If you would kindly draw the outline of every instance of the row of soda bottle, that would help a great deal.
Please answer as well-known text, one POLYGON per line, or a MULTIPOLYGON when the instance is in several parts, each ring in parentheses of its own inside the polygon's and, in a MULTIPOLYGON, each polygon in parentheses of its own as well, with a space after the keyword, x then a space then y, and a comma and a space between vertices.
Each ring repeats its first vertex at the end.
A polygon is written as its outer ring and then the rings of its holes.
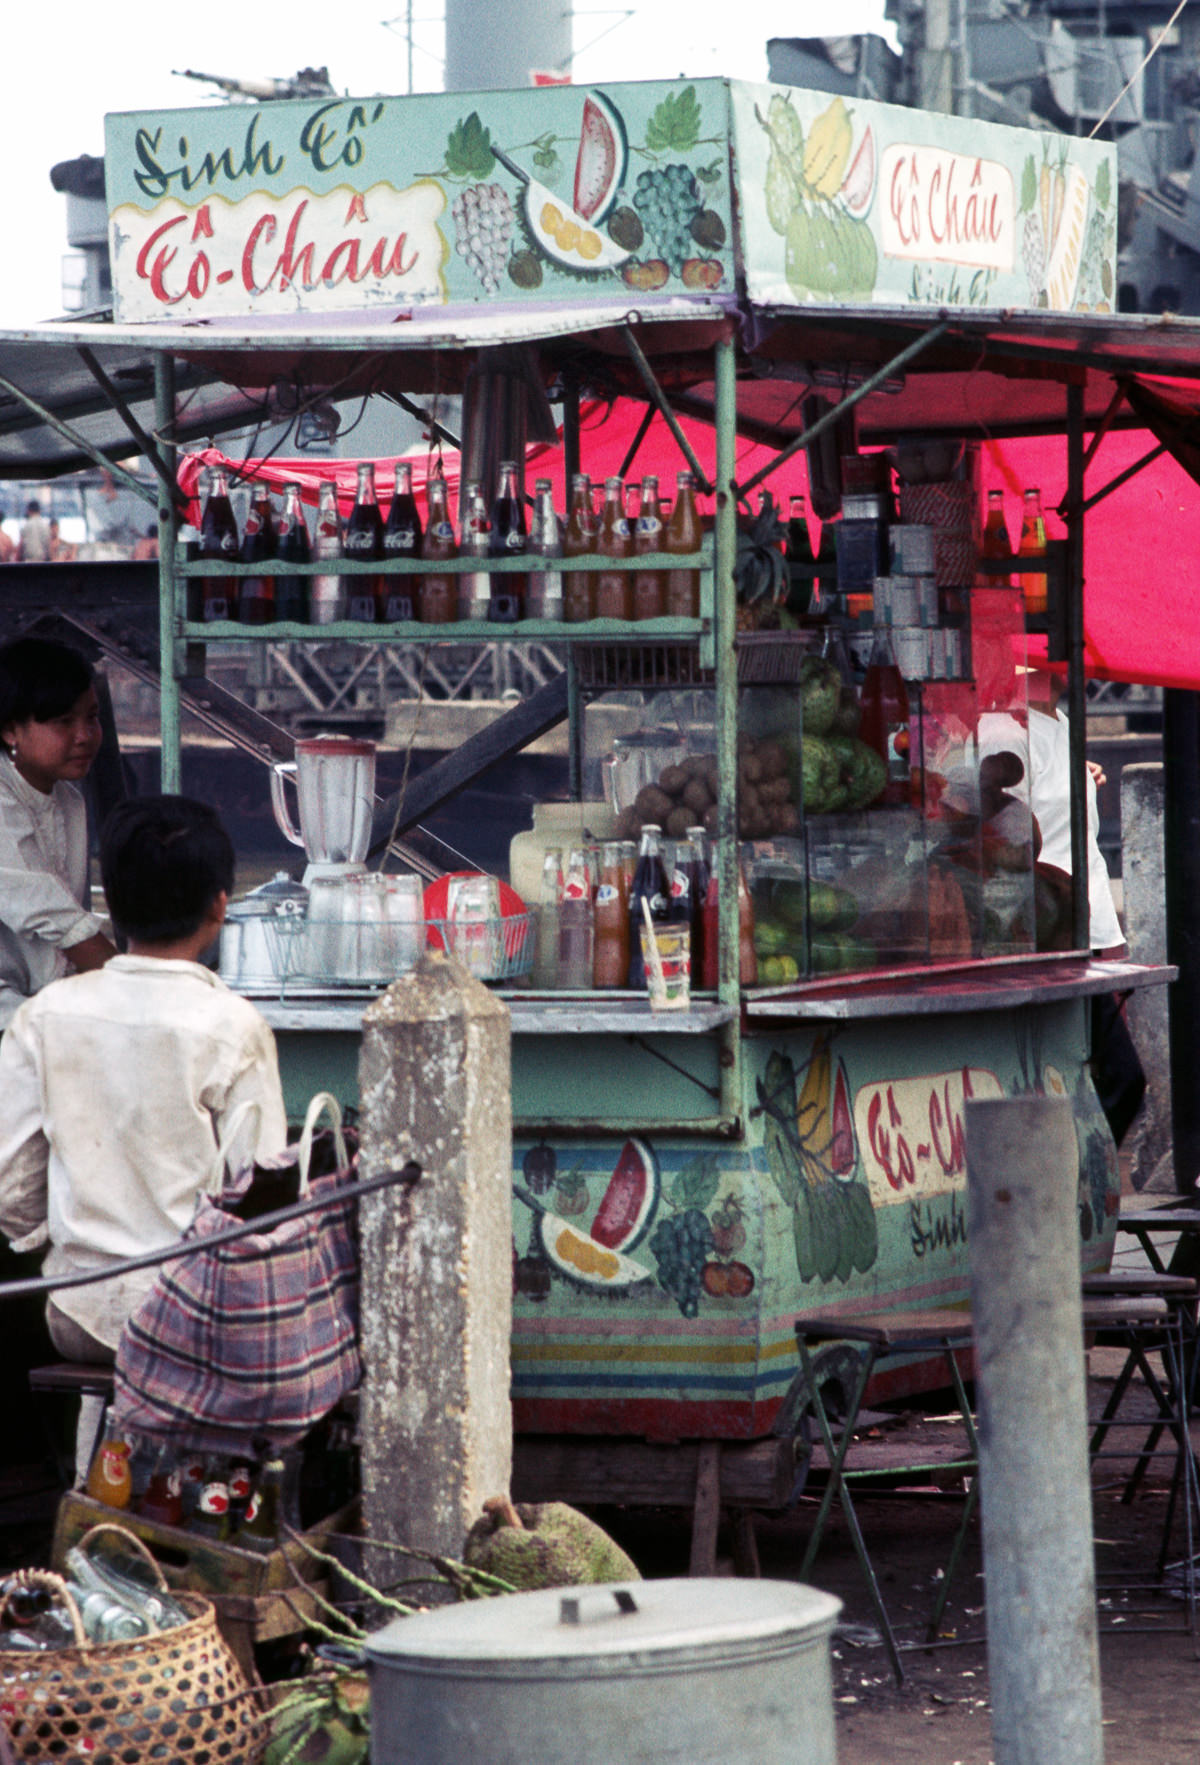
MULTIPOLYGON (((665 841, 658 825, 645 824, 640 843, 616 840, 568 849, 550 848, 545 854, 532 980, 535 987, 550 989, 647 989, 642 940, 645 902, 653 924, 688 924, 692 985, 715 991, 719 976, 719 885, 710 860, 704 827, 691 827, 682 840, 665 841)), ((739 865, 738 894, 740 983, 753 986, 757 977, 752 899, 739 865)))
MULTIPOLYGON (((489 505, 480 482, 464 485, 457 534, 450 517, 448 486, 440 471, 429 480, 424 524, 413 492, 411 465, 398 463, 390 506, 385 520, 376 493, 374 462, 359 463, 355 506, 343 527, 333 480, 320 482, 314 536, 310 539, 298 482, 285 485, 283 513, 275 519, 267 487, 258 484, 240 537, 224 471, 214 470, 195 549, 200 559, 254 564, 276 559, 302 564, 340 559, 444 562, 452 558, 556 560, 594 554, 615 561, 655 554, 692 555, 700 549, 702 530, 691 472, 678 473, 675 502, 666 514, 655 475, 628 488, 619 476, 606 479, 603 510, 596 512, 589 475, 576 473, 566 523, 555 510, 550 479, 537 479, 529 524, 514 461, 502 462, 497 490, 489 505)), ((191 621, 232 620, 254 625, 286 620, 322 625, 344 619, 370 623, 412 620, 435 625, 470 619, 508 624, 525 618, 572 622, 601 618, 639 621, 664 616, 695 618, 699 609, 699 573, 696 569, 480 571, 466 573, 279 575, 189 578, 187 615, 191 621)))
MULTIPOLYGON (((86 1640, 96 1643, 134 1640, 188 1623, 192 1616, 170 1593, 144 1579, 145 1569, 136 1559, 117 1561, 82 1544, 69 1547, 64 1559, 66 1592, 74 1602, 86 1640)), ((42 1651, 79 1646, 71 1610, 59 1589, 19 1572, 0 1581, 0 1650, 42 1651)))
MULTIPOLYGON (((793 615, 825 618, 836 604, 836 592, 840 584, 838 572, 837 525, 832 519, 821 523, 818 547, 812 545, 804 496, 791 496, 784 545, 786 606, 793 615)), ((979 556, 984 559, 1025 560, 1034 566, 1047 556, 1047 529, 1039 487, 1023 489, 1019 536, 1015 549, 1009 534, 1002 489, 989 489, 978 544, 979 556)), ((1040 615, 1047 611, 1047 576, 1044 569, 1026 567, 1016 574, 1027 614, 1040 615)), ((997 588, 1011 585, 1010 575, 988 572, 979 579, 982 586, 997 588)))
POLYGON ((296 1466, 280 1456, 258 1460, 249 1456, 181 1452, 169 1441, 143 1441, 110 1431, 98 1445, 87 1477, 86 1494, 112 1508, 129 1511, 157 1524, 178 1527, 251 1550, 268 1551, 276 1547, 283 1522, 293 1523, 296 1516, 296 1466))

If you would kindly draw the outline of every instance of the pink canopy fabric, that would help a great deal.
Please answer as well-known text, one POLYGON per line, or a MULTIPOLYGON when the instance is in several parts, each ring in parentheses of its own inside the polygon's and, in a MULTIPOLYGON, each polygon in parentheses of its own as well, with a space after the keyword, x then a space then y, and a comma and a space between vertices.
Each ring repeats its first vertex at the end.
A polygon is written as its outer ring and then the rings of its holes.
MULTIPOLYGON (((1095 506, 1085 519, 1085 662, 1089 677, 1200 690, 1200 486, 1171 454, 1164 454, 1095 506)), ((1066 449, 1061 437, 984 444, 980 489, 1002 488, 1013 546, 1019 536, 1022 490, 1029 485, 1040 486, 1051 538, 1065 531, 1053 512, 1066 495, 1066 449)), ((185 495, 196 499, 201 467, 218 464, 243 477, 263 478, 274 488, 298 481, 305 502, 315 507, 320 479, 336 480, 342 513, 348 515, 355 499, 356 461, 304 457, 238 461, 212 449, 182 457, 178 476, 185 495)), ((620 471, 645 409, 633 401, 588 405, 581 416, 581 458, 594 483, 620 471)), ((1103 441, 1085 479, 1085 495, 1092 496, 1156 446, 1156 434, 1144 430, 1111 432, 1103 441)), ((1165 381, 1144 391, 1138 413, 1188 459, 1189 398, 1165 381)), ((665 422, 656 414, 631 471, 657 470, 667 495, 673 493, 675 472, 687 464, 665 422)), ((550 477, 560 509, 567 501, 561 446, 532 445, 526 457, 527 486, 536 475, 550 477)), ((765 481, 785 514, 789 495, 808 493, 803 452, 765 481)), ((680 421, 706 473, 715 470, 714 429, 699 420, 680 421)), ((736 473, 742 480, 771 459, 773 450, 744 440, 738 444, 736 473)), ((437 456, 432 449, 408 456, 419 495, 437 456)), ((394 456, 375 461, 380 495, 386 506, 396 461, 394 456)), ((447 450, 442 465, 452 492, 458 481, 458 454, 447 450)))

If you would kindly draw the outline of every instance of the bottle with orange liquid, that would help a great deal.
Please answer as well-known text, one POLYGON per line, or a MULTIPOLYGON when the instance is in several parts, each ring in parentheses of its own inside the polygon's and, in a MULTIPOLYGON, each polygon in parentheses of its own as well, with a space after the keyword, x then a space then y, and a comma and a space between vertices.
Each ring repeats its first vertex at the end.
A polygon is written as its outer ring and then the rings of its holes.
MULTIPOLYGON (((1027 488, 1024 492, 1022 527, 1017 552, 1019 558, 1032 561, 1045 560, 1047 549, 1047 538, 1039 488, 1027 488)), ((1047 576, 1044 568, 1039 570, 1026 567, 1021 570, 1018 579, 1024 599, 1026 614, 1043 615, 1047 612, 1047 576)))
MULTIPOLYGON (((702 534, 701 522, 695 499, 694 476, 689 470, 677 473, 677 493, 663 537, 663 552, 678 554, 696 553, 700 549, 702 534)), ((694 569, 672 569, 667 572, 666 595, 666 614, 671 617, 694 618, 699 615, 699 571, 694 569)))
MULTIPOLYGON (((638 515, 634 532, 634 555, 660 552, 663 548, 663 524, 659 500, 659 481, 657 475, 646 475, 642 481, 638 515)), ((638 620, 661 617, 665 607, 665 585, 663 573, 657 570, 638 570, 633 578, 633 619, 638 620)))
MULTIPOLYGON (((987 511, 980 542, 980 556, 984 558, 1006 558, 1012 556, 1012 547, 1005 520, 1003 505, 1003 492, 997 488, 987 491, 987 511)), ((996 588, 1009 586, 1011 578, 1006 575, 988 573, 981 578, 981 586, 996 588)))
MULTIPOLYGON (((604 557, 616 560, 625 560, 633 555, 633 541, 624 505, 624 488, 620 476, 610 476, 605 483, 605 502, 596 544, 597 551, 604 557)), ((633 575, 627 570, 599 570, 595 579, 595 617, 629 621, 633 613, 633 575)))
MULTIPOLYGON (((563 558, 573 558, 595 551, 599 524, 593 508, 590 477, 586 474, 577 472, 572 479, 571 500, 563 543, 563 558)), ((584 622, 595 617, 594 585, 596 576, 590 571, 564 572, 563 583, 563 619, 567 622, 584 622)))
POLYGON ((93 1457, 85 1490, 89 1497, 116 1509, 124 1509, 129 1506, 132 1492, 131 1443, 117 1432, 109 1431, 93 1457))

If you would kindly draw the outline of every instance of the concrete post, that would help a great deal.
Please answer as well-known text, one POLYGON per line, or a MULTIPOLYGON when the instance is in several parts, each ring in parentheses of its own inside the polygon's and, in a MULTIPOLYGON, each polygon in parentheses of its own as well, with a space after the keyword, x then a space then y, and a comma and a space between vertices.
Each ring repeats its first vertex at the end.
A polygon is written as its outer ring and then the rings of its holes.
MULTIPOLYGON (((1120 786, 1122 863, 1125 925, 1132 959, 1148 965, 1167 962, 1166 889, 1164 835, 1164 776, 1161 762, 1144 762, 1123 767, 1120 786)), ((1168 990, 1165 986, 1136 989, 1126 1004, 1126 1019, 1147 1076, 1146 1096, 1123 1149, 1129 1152, 1131 1181, 1136 1189, 1175 1193, 1172 1153, 1172 1118, 1168 990)))
MULTIPOLYGON (((461 1558, 465 1534, 488 1496, 508 1493, 513 1459, 509 1367, 512 1283, 510 1022, 508 1008, 453 959, 429 952, 366 1011, 360 1060, 361 1158, 364 1178, 414 1159, 425 1173, 413 1187, 401 1185, 364 1200, 361 1212, 363 1386, 360 1418, 365 1537, 461 1558)), ((383 1585, 403 1573, 393 1554, 367 1551, 367 1574, 383 1585)))
POLYGON ((967 1103, 965 1110, 971 1295, 977 1359, 978 1424, 989 1669, 995 1765, 1100 1765, 1103 1757, 1076 1201, 1079 1154, 1071 1106, 1067 1099, 1029 1096, 967 1103))

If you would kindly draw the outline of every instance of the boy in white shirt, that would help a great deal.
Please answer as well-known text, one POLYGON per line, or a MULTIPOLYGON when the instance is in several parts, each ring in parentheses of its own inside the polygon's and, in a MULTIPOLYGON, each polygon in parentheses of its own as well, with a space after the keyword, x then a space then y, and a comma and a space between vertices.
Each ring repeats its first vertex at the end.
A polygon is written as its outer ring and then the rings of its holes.
MULTIPOLYGON (((286 1142, 286 1121, 273 1034, 260 1013, 199 961, 219 933, 233 879, 235 854, 215 811, 186 797, 162 796, 129 800, 112 812, 101 834, 101 873, 112 921, 129 946, 100 969, 54 981, 20 1007, 0 1042, 0 1229, 19 1252, 49 1246, 43 1272, 66 1277, 174 1244, 190 1223, 200 1192, 221 1186, 218 1147, 236 1112, 239 1122, 226 1152, 230 1164, 280 1151, 286 1142)), ((58 1291, 47 1304, 47 1322, 57 1350, 70 1360, 112 1362, 123 1323, 154 1283, 155 1269, 58 1291)))

